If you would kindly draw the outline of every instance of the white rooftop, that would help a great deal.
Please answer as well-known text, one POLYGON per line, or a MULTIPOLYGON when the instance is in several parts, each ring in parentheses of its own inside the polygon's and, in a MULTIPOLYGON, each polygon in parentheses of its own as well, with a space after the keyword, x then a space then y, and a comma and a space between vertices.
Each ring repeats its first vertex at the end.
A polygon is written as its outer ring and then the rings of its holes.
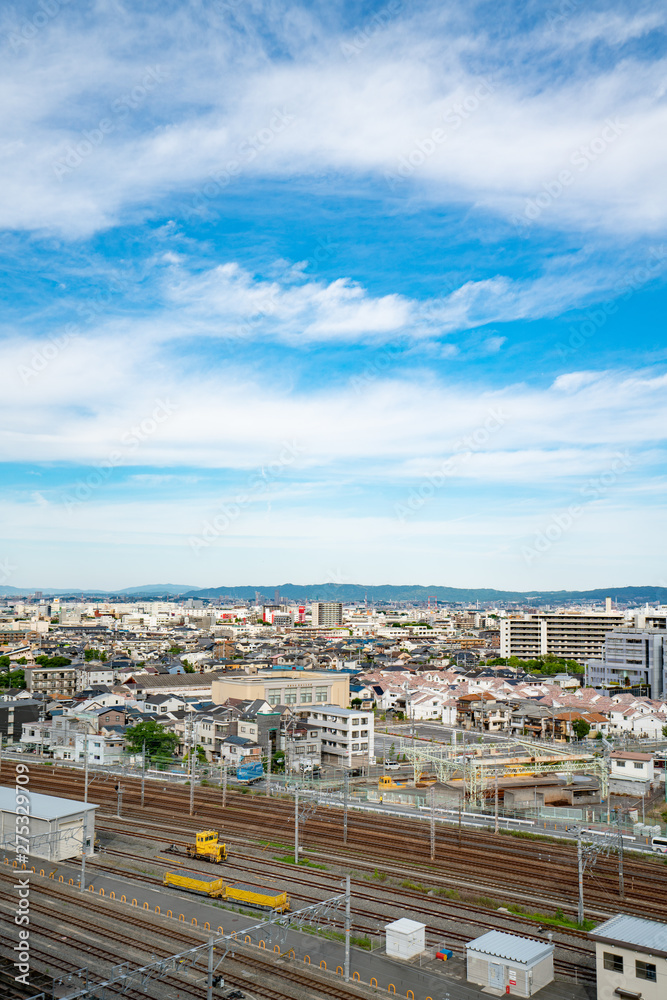
POLYGON ((425 929, 425 924, 414 921, 407 918, 402 918, 389 924, 385 925, 385 931, 389 930, 404 934, 411 934, 425 929))
MULTIPOLYGON (((22 786, 23 791, 29 798, 30 816, 46 820, 51 820, 69 816, 86 810, 90 811, 99 808, 99 805, 76 800, 32 792, 28 786, 22 786)), ((14 813, 16 809, 16 786, 0 786, 0 811, 14 813)))
POLYGON ((555 950, 553 944, 493 930, 467 943, 466 948, 487 955, 500 958, 523 965, 532 964, 544 958, 555 950))
POLYGON ((653 954, 661 954, 667 957, 667 923, 655 921, 623 914, 619 914, 594 929, 589 935, 593 940, 611 941, 628 945, 653 954))

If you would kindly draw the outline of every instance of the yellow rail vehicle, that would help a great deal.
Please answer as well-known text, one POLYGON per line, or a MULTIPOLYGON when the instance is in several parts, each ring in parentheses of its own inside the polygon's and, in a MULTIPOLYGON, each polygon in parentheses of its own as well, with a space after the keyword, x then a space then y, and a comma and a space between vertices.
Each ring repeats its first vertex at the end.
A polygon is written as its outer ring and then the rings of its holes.
POLYGON ((237 883, 226 885, 224 878, 203 874, 190 874, 174 872, 166 872, 162 884, 194 892, 203 893, 213 898, 223 899, 256 907, 284 912, 290 909, 289 897, 285 891, 280 892, 269 888, 242 883, 237 883))
POLYGON ((225 844, 219 842, 219 834, 215 831, 208 830, 197 833, 195 844, 187 844, 187 851, 188 855, 195 858, 210 861, 214 863, 220 863, 227 859, 227 850, 225 844))
POLYGON ((378 784, 378 788, 381 790, 406 788, 408 787, 408 783, 407 779, 395 779, 390 776, 384 776, 379 779, 378 784))
POLYGON ((217 864, 227 860, 227 846, 219 841, 219 835, 216 831, 206 830, 197 833, 195 843, 186 844, 185 852, 175 844, 163 849, 165 853, 180 854, 186 853, 189 857, 217 864))

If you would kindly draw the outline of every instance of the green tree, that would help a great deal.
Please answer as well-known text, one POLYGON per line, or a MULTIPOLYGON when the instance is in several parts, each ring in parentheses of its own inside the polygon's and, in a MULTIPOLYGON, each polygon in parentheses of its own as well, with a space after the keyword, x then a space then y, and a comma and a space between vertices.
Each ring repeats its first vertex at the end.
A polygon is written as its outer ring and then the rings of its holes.
POLYGON ((107 655, 105 651, 101 651, 97 649, 88 649, 84 651, 84 658, 86 662, 97 661, 106 662, 107 658, 107 655))
POLYGON ((666 725, 662 727, 662 733, 663 737, 667 738, 667 725, 666 725))
POLYGON ((584 739, 590 731, 591 727, 587 721, 583 719, 577 719, 572 724, 573 730, 578 740, 584 739))
POLYGON ((193 673, 195 672, 195 668, 186 660, 182 660, 182 664, 186 673, 193 673))
POLYGON ((0 674, 0 688, 9 688, 24 689, 26 688, 24 671, 19 669, 0 674))
POLYGON ((183 652, 183 648, 177 645, 172 645, 168 650, 169 654, 175 656, 183 652))
POLYGON ((172 757, 179 740, 179 735, 168 731, 159 723, 154 720, 149 720, 130 727, 126 731, 126 743, 127 749, 135 753, 141 753, 145 744, 147 755, 153 757, 172 757))
POLYGON ((41 656, 35 657, 35 662, 40 665, 46 667, 52 667, 56 668, 70 665, 72 661, 70 657, 58 656, 50 657, 43 655, 41 656))
POLYGON ((272 772, 277 773, 284 772, 285 768, 285 755, 283 751, 278 751, 272 755, 272 772))

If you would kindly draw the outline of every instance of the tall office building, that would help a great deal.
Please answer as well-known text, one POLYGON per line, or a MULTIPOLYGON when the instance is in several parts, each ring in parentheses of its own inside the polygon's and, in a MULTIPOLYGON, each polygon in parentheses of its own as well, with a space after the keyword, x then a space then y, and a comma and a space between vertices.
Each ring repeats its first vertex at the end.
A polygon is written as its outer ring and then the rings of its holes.
POLYGON ((667 636, 664 630, 651 628, 643 629, 624 628, 612 631, 606 637, 603 659, 589 661, 586 666, 585 685, 612 692, 622 689, 635 688, 637 693, 647 694, 654 699, 662 697, 667 689, 665 685, 667 666, 667 636))
POLYGON ((343 613, 343 607, 341 602, 317 602, 312 604, 312 626, 333 627, 342 625, 343 613))

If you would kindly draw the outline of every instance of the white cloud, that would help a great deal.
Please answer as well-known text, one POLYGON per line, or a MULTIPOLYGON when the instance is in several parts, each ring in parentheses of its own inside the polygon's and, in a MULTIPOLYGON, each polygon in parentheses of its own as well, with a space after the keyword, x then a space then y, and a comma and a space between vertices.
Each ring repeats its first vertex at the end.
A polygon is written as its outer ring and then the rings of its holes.
POLYGON ((278 25, 265 4, 256 15, 274 25, 273 47, 262 38, 248 10, 243 28, 226 23, 224 33, 194 18, 187 8, 156 16, 126 10, 122 26, 101 8, 85 27, 65 10, 14 55, 9 48, 0 79, 5 141, 0 167, 4 196, 0 224, 9 227, 87 233, 113 223, 134 205, 149 212, 157 197, 189 191, 194 209, 206 212, 243 176, 308 177, 331 171, 373 176, 390 195, 384 174, 401 175, 437 201, 483 206, 509 216, 524 214, 528 200, 548 199, 537 220, 538 225, 652 233, 665 227, 667 209, 662 191, 667 139, 662 60, 611 53, 604 65, 588 55, 600 38, 613 47, 646 33, 660 21, 657 12, 568 18, 562 32, 544 27, 529 33, 494 38, 463 7, 453 16, 401 13, 377 30, 354 58, 345 59, 334 27, 324 28, 301 11, 278 25), (579 48, 570 72, 559 75, 553 67, 576 44, 579 48), (493 72, 475 74, 466 67, 479 62, 481 51, 493 72), (573 181, 555 196, 558 174, 569 168, 573 181), (290 59, 274 57, 271 50, 289 49, 290 59), (620 123, 615 134, 605 124, 607 118, 620 123), (578 149, 593 148, 575 165, 578 149), (436 128, 447 138, 432 140, 436 128))

